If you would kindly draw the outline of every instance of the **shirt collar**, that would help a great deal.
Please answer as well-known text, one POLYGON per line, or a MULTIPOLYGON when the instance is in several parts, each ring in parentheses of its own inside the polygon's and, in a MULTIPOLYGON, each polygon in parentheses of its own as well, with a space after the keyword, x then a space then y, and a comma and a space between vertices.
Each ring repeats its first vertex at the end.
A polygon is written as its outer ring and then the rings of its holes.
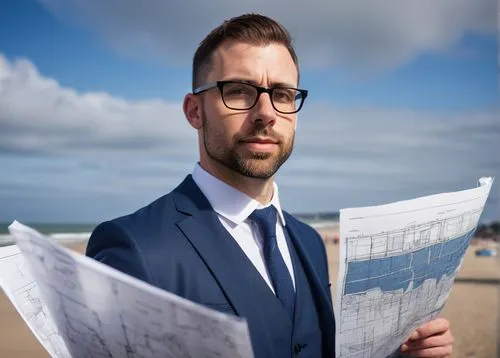
POLYGON ((273 196, 271 202, 266 205, 262 205, 257 201, 233 187, 225 183, 205 170, 197 163, 193 170, 192 175, 193 179, 203 193, 207 198, 213 208, 216 212, 237 225, 245 221, 252 212, 258 208, 260 209, 272 205, 277 210, 278 216, 282 226, 285 226, 285 219, 282 212, 279 201, 278 188, 277 184, 273 182, 273 196))

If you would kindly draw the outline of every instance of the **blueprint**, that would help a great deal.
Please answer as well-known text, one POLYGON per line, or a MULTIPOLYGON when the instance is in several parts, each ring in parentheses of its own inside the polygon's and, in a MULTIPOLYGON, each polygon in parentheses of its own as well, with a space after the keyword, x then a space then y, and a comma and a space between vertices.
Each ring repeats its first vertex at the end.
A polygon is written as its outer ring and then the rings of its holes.
POLYGON ((33 333, 42 345, 52 357, 69 357, 69 353, 59 331, 56 326, 47 307, 41 299, 38 285, 33 279, 22 254, 17 246, 13 245, 10 246, 0 247, 0 286, 33 333))
POLYGON ((450 293, 455 277, 461 266, 463 258, 479 221, 493 182, 493 178, 481 178, 476 188, 450 193, 445 193, 384 205, 340 210, 340 261, 335 308, 337 322, 336 357, 362 358, 379 358, 393 356, 415 328, 433 319, 440 313, 450 293))
POLYGON ((177 358, 199 357, 214 358, 246 358, 253 357, 247 322, 243 319, 212 310, 169 293, 122 273, 83 255, 70 251, 32 229, 15 221, 9 228, 18 245, 7 248, 12 252, 0 251, 0 284, 36 336, 53 357, 126 357, 131 358, 154 357, 177 358))

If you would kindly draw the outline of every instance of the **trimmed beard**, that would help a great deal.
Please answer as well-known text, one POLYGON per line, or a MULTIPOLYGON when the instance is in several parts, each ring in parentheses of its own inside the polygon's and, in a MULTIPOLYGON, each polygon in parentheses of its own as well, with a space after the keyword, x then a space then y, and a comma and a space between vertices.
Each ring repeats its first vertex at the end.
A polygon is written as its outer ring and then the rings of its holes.
POLYGON ((260 179, 268 179, 274 175, 290 156, 293 150, 294 144, 294 134, 287 144, 283 137, 274 132, 271 127, 262 125, 258 121, 249 133, 245 135, 237 133, 233 138, 234 143, 228 144, 224 138, 224 133, 218 132, 212 128, 207 119, 204 107, 202 110, 203 137, 203 141, 206 153, 210 158, 226 167, 232 171, 246 177, 260 179), (243 139, 260 135, 272 138, 277 141, 279 149, 277 153, 259 152, 249 152, 244 155, 237 149, 243 139))

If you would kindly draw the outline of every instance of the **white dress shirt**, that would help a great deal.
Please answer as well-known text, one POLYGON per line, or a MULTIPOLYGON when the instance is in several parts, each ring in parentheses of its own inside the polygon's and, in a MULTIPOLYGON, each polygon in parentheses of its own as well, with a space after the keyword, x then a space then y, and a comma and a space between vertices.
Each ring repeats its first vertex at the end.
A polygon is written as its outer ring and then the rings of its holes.
POLYGON ((276 234, 278 247, 291 276, 294 288, 295 288, 295 282, 290 254, 284 234, 285 226, 285 220, 280 207, 278 192, 278 187, 275 182, 272 200, 268 205, 264 206, 244 193, 225 183, 204 170, 198 163, 192 173, 193 179, 212 206, 222 224, 238 244, 274 293, 263 255, 263 237, 258 226, 253 223, 248 217, 256 208, 260 209, 268 206, 273 205, 277 211, 278 215, 276 226, 276 234))

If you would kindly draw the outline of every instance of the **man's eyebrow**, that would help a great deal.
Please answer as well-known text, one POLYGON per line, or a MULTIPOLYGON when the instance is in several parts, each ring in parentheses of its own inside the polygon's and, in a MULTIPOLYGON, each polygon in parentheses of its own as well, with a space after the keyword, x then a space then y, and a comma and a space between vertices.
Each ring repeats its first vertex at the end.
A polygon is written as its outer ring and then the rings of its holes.
POLYGON ((272 87, 281 87, 296 88, 296 85, 290 84, 291 83, 281 82, 273 82, 272 85, 272 87))
MULTIPOLYGON (((257 86, 261 86, 260 84, 255 81, 251 79, 240 78, 236 77, 232 77, 230 78, 224 79, 224 81, 233 81, 247 83, 252 84, 257 86)), ((284 82, 272 82, 270 87, 272 88, 275 87, 279 87, 296 88, 296 86, 292 84, 284 82)))

